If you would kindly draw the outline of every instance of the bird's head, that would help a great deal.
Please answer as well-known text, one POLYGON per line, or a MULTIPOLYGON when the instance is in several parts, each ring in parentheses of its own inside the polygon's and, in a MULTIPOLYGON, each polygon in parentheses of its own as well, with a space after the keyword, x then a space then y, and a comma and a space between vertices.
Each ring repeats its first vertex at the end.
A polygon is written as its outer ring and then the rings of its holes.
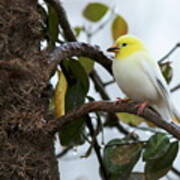
POLYGON ((145 48, 143 42, 136 37, 131 35, 123 35, 118 38, 113 46, 107 49, 108 52, 112 52, 115 53, 115 58, 119 60, 124 59, 129 56, 139 51, 145 50, 145 48))

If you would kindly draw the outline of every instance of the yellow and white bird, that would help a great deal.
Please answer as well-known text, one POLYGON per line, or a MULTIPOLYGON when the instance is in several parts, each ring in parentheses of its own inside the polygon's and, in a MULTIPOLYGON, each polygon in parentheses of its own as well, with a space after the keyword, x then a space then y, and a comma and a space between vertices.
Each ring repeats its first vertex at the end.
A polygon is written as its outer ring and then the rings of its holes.
POLYGON ((142 109, 148 104, 158 112, 162 117, 165 121, 170 122, 171 120, 180 122, 180 116, 173 103, 168 88, 167 84, 162 74, 157 62, 152 58, 148 51, 145 47, 142 41, 135 37, 131 35, 125 35, 118 38, 114 45, 106 51, 115 53, 115 58, 113 61, 112 68, 114 76, 119 86, 124 93, 130 98, 135 101, 140 102, 144 102, 141 107, 142 109))

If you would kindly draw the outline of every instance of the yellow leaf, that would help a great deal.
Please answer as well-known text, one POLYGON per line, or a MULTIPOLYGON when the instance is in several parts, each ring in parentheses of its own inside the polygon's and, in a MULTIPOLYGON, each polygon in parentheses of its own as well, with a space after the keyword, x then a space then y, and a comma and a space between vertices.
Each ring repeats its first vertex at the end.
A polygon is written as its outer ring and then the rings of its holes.
POLYGON ((58 81, 56 85, 54 97, 55 109, 55 111, 56 117, 60 117, 60 116, 64 115, 65 111, 65 97, 67 89, 68 83, 67 85, 67 81, 63 73, 64 72, 62 72, 58 70, 57 73, 58 71, 58 81))
POLYGON ((115 40, 120 36, 128 33, 128 25, 124 18, 121 16, 117 15, 113 21, 112 23, 112 27, 111 31, 112 29, 112 34, 113 40, 115 40))
POLYGON ((144 122, 150 127, 154 127, 156 126, 152 123, 148 121, 147 121, 143 118, 139 116, 133 114, 125 113, 118 113, 116 114, 120 120, 121 121, 127 124, 129 124, 133 126, 137 126, 143 122, 144 122))

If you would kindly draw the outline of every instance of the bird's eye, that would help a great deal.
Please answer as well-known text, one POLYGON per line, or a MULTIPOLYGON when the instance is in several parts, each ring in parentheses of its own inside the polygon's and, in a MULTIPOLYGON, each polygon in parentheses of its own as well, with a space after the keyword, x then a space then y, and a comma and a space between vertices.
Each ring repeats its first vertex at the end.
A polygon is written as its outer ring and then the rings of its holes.
POLYGON ((122 47, 124 47, 128 45, 127 43, 122 43, 122 47))

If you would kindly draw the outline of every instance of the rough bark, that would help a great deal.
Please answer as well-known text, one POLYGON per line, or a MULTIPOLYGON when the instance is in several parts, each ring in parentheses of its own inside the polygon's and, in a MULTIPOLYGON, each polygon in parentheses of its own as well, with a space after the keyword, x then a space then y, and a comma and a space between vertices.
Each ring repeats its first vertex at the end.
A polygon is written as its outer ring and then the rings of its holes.
POLYGON ((47 117, 49 98, 48 79, 45 66, 45 58, 39 51, 39 44, 42 37, 41 26, 41 18, 36 8, 37 4, 36 0, 1 0, 0 3, 0 179, 6 180, 7 179, 19 180, 24 179, 28 180, 31 179, 35 180, 44 179, 54 180, 59 179, 58 168, 54 151, 54 139, 53 135, 46 133, 42 130, 34 131, 34 127, 40 125, 42 121, 47 121, 47 117))

